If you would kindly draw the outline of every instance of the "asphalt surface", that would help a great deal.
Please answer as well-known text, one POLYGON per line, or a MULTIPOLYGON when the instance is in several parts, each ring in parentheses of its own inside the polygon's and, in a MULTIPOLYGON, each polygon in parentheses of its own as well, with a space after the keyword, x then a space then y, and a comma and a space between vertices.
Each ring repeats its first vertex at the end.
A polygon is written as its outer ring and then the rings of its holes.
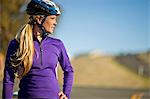
POLYGON ((150 90, 146 89, 148 90, 140 89, 124 89, 108 88, 101 88, 85 87, 74 87, 73 90, 72 95, 72 99, 150 99, 150 90))

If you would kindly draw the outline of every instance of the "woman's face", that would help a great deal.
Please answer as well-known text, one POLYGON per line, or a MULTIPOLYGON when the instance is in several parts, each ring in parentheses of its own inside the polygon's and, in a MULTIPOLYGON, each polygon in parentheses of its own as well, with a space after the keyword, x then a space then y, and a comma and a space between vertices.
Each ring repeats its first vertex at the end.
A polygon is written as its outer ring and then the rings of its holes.
POLYGON ((49 15, 51 16, 47 16, 43 24, 44 27, 47 32, 53 33, 55 28, 57 24, 57 16, 55 15, 49 15))

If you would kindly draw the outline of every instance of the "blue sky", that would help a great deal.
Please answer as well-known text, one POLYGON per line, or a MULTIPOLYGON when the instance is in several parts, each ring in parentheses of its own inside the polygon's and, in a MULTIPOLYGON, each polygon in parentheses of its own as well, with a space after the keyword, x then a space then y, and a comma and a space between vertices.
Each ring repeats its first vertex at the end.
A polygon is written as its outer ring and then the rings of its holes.
POLYGON ((112 54, 120 53, 125 52, 140 52, 148 50, 149 47, 150 49, 150 45, 149 34, 150 26, 148 25, 150 21, 148 18, 150 11, 148 11, 150 4, 149 0, 54 0, 61 6, 62 10, 62 14, 60 18, 59 23, 56 29, 55 34, 56 37, 61 39, 64 43, 67 50, 69 54, 74 55, 81 53, 84 53, 89 51, 98 50, 103 53, 112 54))

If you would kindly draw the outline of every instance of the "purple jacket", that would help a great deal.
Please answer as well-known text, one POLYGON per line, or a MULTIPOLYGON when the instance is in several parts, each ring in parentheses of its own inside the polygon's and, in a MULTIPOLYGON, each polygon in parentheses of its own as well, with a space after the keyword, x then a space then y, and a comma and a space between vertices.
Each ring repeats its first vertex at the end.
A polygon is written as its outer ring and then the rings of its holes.
MULTIPOLYGON (((70 99, 70 94, 72 89, 73 81, 73 69, 72 67, 65 48, 63 43, 61 40, 47 36, 42 42, 43 43, 39 43, 37 39, 34 38, 34 46, 36 53, 34 53, 34 55, 33 64, 29 73, 20 80, 18 96, 20 98, 41 98, 54 99, 58 99, 58 93, 60 90, 58 82, 56 75, 56 71, 57 63, 59 62, 64 72, 64 76, 63 91, 68 97, 70 99)), ((10 42, 7 52, 5 64, 4 78, 3 83, 3 98, 12 99, 14 80, 15 78, 13 69, 10 65, 10 55, 11 55, 16 52, 16 51, 19 46, 18 42, 15 39, 10 42)))

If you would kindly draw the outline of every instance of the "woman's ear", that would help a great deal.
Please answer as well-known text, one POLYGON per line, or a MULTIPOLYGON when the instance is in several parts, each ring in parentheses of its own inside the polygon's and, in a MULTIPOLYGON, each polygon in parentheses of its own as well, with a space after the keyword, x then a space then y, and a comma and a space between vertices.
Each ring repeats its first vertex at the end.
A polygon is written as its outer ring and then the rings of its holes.
POLYGON ((36 16, 35 17, 35 18, 39 24, 41 24, 44 17, 42 16, 38 16, 40 15, 36 16))

